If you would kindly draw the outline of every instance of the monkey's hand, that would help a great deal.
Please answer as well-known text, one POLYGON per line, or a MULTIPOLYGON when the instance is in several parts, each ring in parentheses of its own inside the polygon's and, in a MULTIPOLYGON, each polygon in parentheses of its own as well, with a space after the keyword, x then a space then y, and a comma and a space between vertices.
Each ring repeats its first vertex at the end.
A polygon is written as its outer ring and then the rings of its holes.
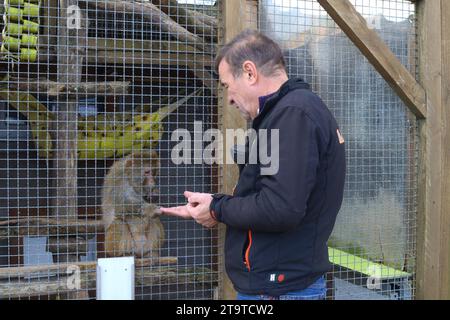
POLYGON ((162 213, 159 206, 158 206, 154 204, 145 203, 142 209, 143 216, 150 218, 154 218, 159 217, 162 213))

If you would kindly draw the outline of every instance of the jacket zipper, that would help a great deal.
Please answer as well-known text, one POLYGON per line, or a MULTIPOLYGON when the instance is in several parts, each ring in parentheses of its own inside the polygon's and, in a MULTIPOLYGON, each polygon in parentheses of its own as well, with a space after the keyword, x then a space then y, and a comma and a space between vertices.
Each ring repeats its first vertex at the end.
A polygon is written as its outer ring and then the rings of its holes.
POLYGON ((252 234, 251 230, 248 230, 248 245, 245 252, 245 260, 244 262, 249 272, 251 267, 250 264, 249 256, 250 252, 250 249, 252 245, 252 234))

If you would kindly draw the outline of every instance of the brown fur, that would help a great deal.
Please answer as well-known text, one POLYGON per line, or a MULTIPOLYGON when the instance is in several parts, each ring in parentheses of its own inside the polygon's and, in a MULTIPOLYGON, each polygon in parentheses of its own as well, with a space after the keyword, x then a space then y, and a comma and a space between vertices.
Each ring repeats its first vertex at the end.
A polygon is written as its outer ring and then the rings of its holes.
POLYGON ((102 193, 102 216, 105 228, 105 249, 107 256, 115 256, 134 255, 138 257, 158 256, 158 252, 164 240, 165 235, 163 227, 158 217, 161 213, 157 205, 146 201, 157 193, 154 179, 158 173, 158 161, 156 152, 144 152, 140 153, 134 153, 114 163, 105 177, 102 193))

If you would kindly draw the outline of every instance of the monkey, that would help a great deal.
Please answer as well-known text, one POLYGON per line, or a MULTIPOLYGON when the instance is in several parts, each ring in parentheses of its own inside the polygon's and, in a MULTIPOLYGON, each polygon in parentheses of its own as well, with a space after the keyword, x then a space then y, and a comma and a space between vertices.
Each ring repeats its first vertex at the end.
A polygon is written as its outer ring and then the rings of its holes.
POLYGON ((159 195, 154 178, 158 175, 159 163, 156 152, 151 151, 133 153, 113 163, 105 177, 102 190, 102 219, 105 229, 105 254, 110 257, 115 256, 135 255, 137 257, 159 257, 158 252, 164 241, 165 235, 163 226, 159 218, 161 212, 158 206, 153 201, 159 195))

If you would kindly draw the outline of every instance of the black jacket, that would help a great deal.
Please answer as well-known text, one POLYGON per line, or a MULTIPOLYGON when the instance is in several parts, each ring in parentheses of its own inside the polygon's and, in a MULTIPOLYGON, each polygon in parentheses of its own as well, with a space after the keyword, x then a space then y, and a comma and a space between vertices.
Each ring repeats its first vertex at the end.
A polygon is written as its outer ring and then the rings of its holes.
POLYGON ((305 289, 331 268, 328 257, 327 241, 331 233, 342 202, 345 172, 344 144, 337 134, 338 126, 333 116, 320 98, 309 89, 309 85, 299 79, 293 79, 286 82, 275 95, 271 96, 265 103, 261 113, 254 119, 252 127, 257 131, 264 129, 279 129, 279 168, 277 173, 272 175, 261 175, 262 164, 247 164, 242 169, 233 195, 214 194, 210 209, 215 218, 227 225, 225 245, 225 263, 227 272, 237 291, 247 294, 262 294, 279 295, 289 291, 305 289))

